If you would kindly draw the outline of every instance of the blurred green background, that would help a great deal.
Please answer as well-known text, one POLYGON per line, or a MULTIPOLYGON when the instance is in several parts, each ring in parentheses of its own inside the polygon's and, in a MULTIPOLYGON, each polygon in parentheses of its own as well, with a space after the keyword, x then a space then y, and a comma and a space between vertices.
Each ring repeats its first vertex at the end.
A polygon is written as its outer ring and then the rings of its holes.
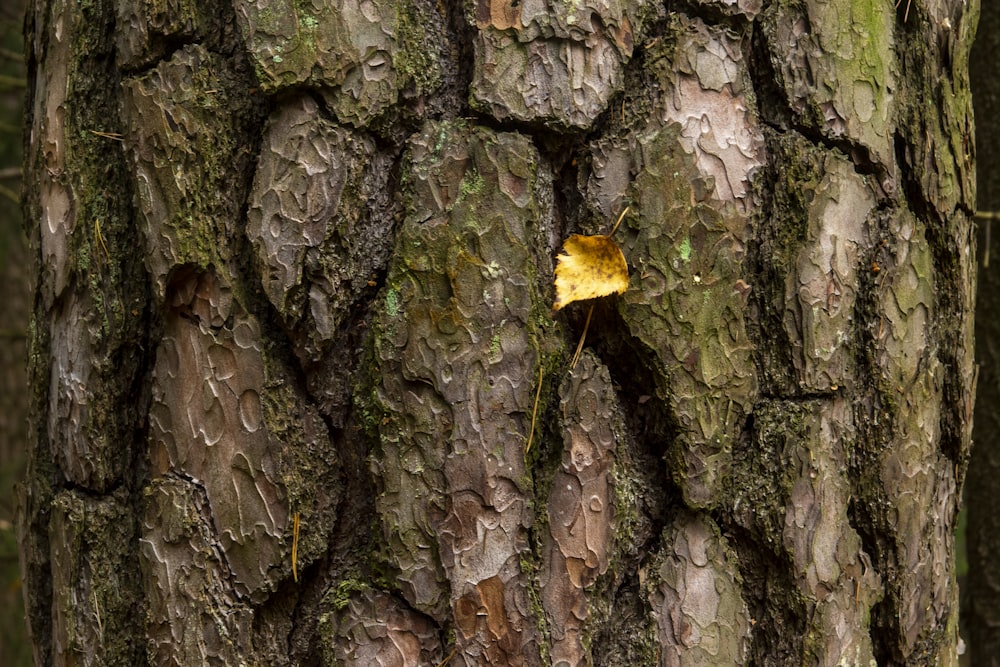
POLYGON ((4 664, 18 667, 32 665, 31 654, 26 638, 14 518, 15 511, 14 484, 21 478, 25 461, 27 431, 26 424, 27 396, 25 367, 26 353, 26 334, 30 310, 30 268, 19 203, 21 179, 22 131, 25 84, 22 31, 25 0, 0 2, 0 407, 0 548, 0 653, 4 664))

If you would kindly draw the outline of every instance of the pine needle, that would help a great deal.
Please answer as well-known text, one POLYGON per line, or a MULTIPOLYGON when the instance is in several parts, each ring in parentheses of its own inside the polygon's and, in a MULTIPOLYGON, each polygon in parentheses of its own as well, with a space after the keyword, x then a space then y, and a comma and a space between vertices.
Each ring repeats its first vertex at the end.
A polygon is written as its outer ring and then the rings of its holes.
POLYGON ((579 342, 571 362, 570 365, 570 370, 574 369, 581 356, 594 307, 595 305, 591 304, 579 342))
POLYGON ((611 237, 619 227, 628 211, 630 210, 630 206, 626 206, 621 213, 615 224, 612 229, 607 236, 611 237))
POLYGON ((300 523, 300 513, 296 512, 293 517, 293 538, 291 558, 292 562, 293 581, 297 583, 298 582, 297 569, 297 548, 299 539, 300 523))
MULTIPOLYGON (((913 0, 907 0, 906 11, 905 9, 904 15, 903 22, 906 23, 910 9, 911 4, 913 0)), ((897 0, 895 4, 895 8, 898 9, 902 2, 902 0, 897 0)))
POLYGON ((106 132, 95 130, 90 130, 91 133, 99 137, 121 142, 124 141, 122 134, 113 132, 106 132))
POLYGON ((530 425, 529 435, 524 452, 526 455, 530 450, 533 439, 533 435, 536 423, 537 411, 539 403, 544 371, 544 367, 540 365, 539 371, 538 384, 532 412, 531 427, 530 425))
POLYGON ((437 667, 444 667, 451 659, 457 651, 457 645, 445 658, 442 662, 438 663, 437 667))

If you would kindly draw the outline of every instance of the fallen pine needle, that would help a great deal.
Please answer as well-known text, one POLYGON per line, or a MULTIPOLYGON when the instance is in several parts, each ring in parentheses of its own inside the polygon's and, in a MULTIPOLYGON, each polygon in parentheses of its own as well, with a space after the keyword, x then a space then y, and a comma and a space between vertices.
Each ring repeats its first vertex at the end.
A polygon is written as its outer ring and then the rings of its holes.
POLYGON ((618 228, 626 215, 630 209, 630 206, 626 206, 621 213, 612 229, 607 236, 609 237, 613 236, 615 232, 618 228))
POLYGON ((595 305, 591 304, 585 323, 585 325, 570 365, 570 370, 574 369, 581 356, 594 307, 595 305))
POLYGON ((536 422, 537 412, 540 396, 544 371, 544 367, 540 365, 539 372, 538 385, 536 392, 532 414, 531 424, 529 432, 529 436, 525 448, 524 453, 527 454, 530 450, 532 443, 535 426, 536 422))
POLYGON ((444 659, 442 662, 438 663, 437 667, 444 667, 451 659, 457 651, 457 645, 444 659))
POLYGON ((123 141, 123 135, 119 133, 98 131, 99 130, 90 130, 91 133, 99 137, 113 140, 118 141, 123 141))
POLYGON ((293 581, 297 583, 298 582, 297 571, 297 547, 299 538, 300 522, 300 513, 296 512, 293 517, 293 538, 291 558, 292 560, 292 565, 293 581))

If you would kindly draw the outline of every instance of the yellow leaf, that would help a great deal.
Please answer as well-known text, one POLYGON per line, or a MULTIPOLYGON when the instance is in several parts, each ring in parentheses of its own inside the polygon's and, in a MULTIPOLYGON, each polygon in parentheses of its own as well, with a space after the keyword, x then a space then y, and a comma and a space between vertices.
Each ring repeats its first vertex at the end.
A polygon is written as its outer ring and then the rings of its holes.
POLYGON ((622 251, 610 236, 585 236, 573 234, 564 243, 562 253, 557 258, 555 274, 556 301, 553 308, 558 310, 574 301, 596 298, 626 291, 629 282, 628 267, 622 251))

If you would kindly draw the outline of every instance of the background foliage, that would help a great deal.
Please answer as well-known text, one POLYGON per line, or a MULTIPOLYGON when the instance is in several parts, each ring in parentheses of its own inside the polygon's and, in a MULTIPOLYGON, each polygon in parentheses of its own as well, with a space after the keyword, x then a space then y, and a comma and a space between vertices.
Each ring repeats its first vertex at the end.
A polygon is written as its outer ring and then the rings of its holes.
POLYGON ((14 483, 21 478, 25 459, 27 394, 25 372, 25 337, 30 309, 30 271, 19 201, 21 175, 22 109, 25 85, 22 33, 23 0, 0 3, 0 286, 0 412, 0 655, 9 666, 31 665, 31 653, 26 641, 14 518, 14 483))

